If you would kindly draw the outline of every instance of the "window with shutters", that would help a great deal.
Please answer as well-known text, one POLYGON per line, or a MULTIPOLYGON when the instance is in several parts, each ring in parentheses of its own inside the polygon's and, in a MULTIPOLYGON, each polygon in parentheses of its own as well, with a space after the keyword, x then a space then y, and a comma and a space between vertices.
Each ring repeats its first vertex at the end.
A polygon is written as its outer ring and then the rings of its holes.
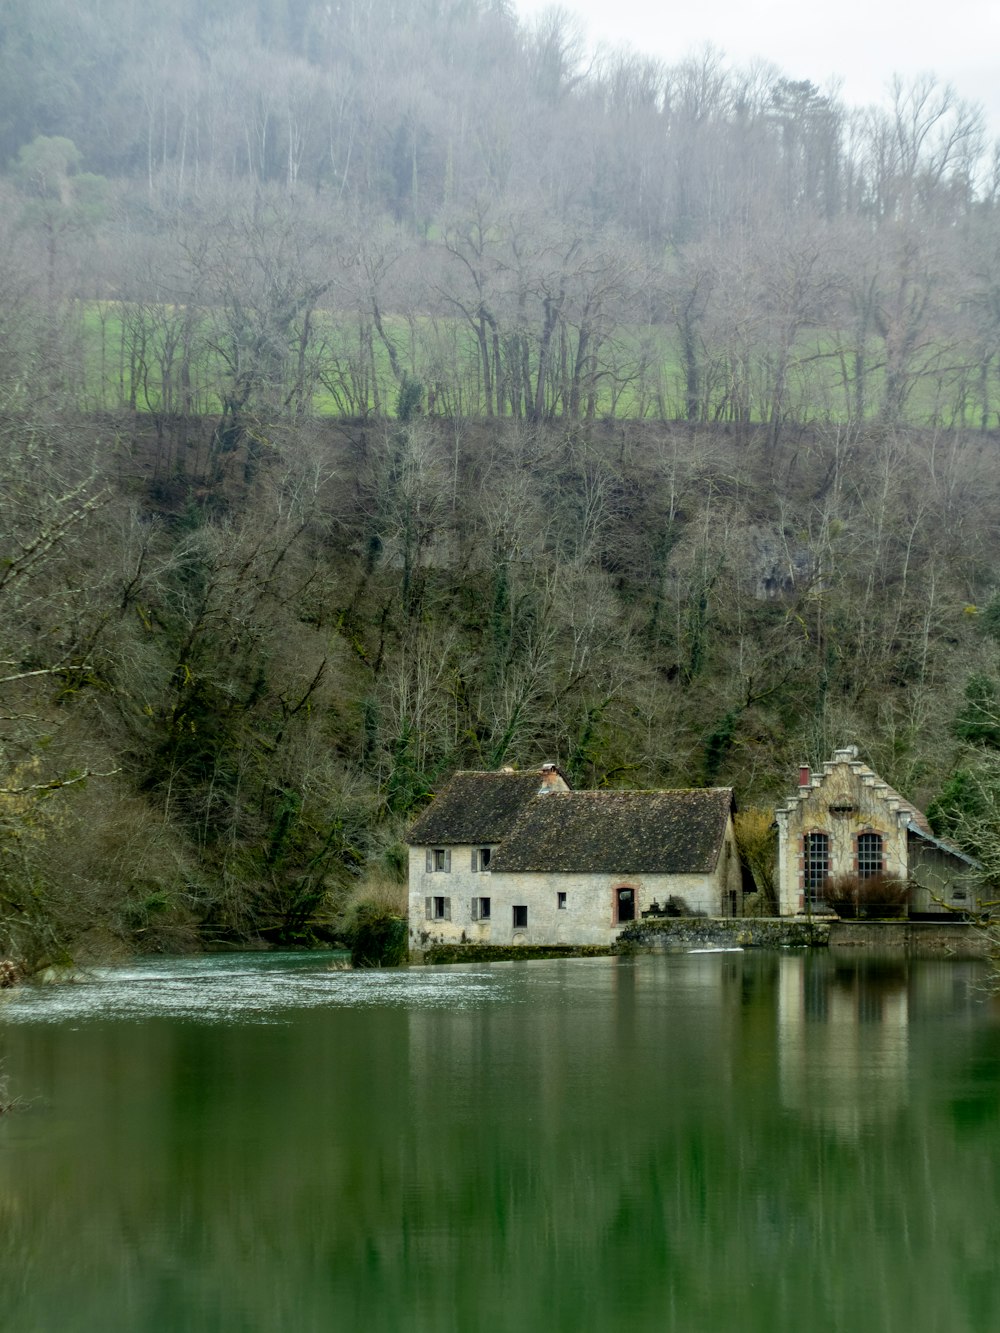
POLYGON ((450 897, 437 895, 425 897, 425 917, 430 920, 451 920, 451 910, 450 897))
POLYGON ((488 897, 474 897, 471 901, 471 919, 474 921, 485 921, 490 919, 491 915, 491 899, 488 897))
POLYGON ((472 848, 471 868, 473 872, 484 872, 489 870, 491 858, 492 848, 489 847, 472 848))
POLYGON ((428 848, 426 852, 426 873, 446 872, 451 872, 451 848, 428 848))

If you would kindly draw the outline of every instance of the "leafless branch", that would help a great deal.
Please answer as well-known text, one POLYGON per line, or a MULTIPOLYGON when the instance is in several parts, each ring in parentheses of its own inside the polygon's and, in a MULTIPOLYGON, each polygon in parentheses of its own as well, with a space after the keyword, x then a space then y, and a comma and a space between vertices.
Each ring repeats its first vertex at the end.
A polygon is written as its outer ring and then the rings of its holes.
POLYGON ((90 770, 85 770, 80 774, 69 777, 55 778, 46 783, 32 784, 20 787, 10 788, 0 787, 0 796, 21 796, 36 793, 50 792, 81 783, 92 777, 97 778, 109 778, 121 772, 120 768, 103 772, 97 772, 90 770))

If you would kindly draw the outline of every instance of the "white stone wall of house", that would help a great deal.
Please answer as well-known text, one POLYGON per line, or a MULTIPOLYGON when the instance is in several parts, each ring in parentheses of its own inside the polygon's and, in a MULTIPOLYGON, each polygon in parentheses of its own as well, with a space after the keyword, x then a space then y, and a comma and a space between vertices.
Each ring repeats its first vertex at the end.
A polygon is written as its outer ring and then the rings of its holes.
POLYGON ((796 915, 808 910, 805 856, 805 838, 811 833, 823 833, 828 838, 829 876, 833 878, 858 874, 858 836, 869 832, 881 836, 882 874, 906 879, 908 871, 906 829, 913 812, 879 779, 848 751, 838 751, 818 775, 810 775, 808 785, 800 786, 799 793, 776 812, 779 829, 779 909, 782 915, 796 915))
POLYGON ((409 847, 409 890, 408 905, 410 950, 419 952, 437 943, 490 942, 491 917, 473 909, 473 900, 491 899, 491 873, 484 865, 484 853, 492 853, 495 847, 484 845, 480 846, 462 845, 443 847, 409 847))
POLYGON ((543 945, 547 944, 611 945, 625 925, 637 919, 656 901, 662 907, 671 896, 682 897, 693 911, 717 915, 721 889, 717 875, 628 875, 548 873, 524 875, 494 874, 491 943, 543 945), (525 913, 515 913, 515 908, 526 909, 525 913))
POLYGON ((505 945, 610 945, 629 921, 636 920, 655 903, 663 908, 671 897, 683 899, 692 912, 712 916, 732 914, 740 886, 739 865, 734 853, 720 855, 718 866, 712 874, 619 876, 557 873, 508 874, 470 871, 472 848, 451 848, 450 869, 427 871, 425 848, 410 848, 409 930, 411 952, 420 953, 435 944, 486 943, 505 945))

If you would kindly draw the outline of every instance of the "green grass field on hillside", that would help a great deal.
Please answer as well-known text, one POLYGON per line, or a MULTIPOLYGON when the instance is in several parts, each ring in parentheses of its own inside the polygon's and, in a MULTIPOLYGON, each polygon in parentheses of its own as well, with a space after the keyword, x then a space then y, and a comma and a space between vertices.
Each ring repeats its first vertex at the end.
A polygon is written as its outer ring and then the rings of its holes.
MULTIPOLYGON (((72 315, 78 340, 82 406, 88 409, 213 415, 246 392, 246 407, 282 413, 290 410, 343 418, 396 414, 402 374, 421 385, 421 408, 442 415, 484 416, 486 405, 478 346, 468 325, 452 319, 383 317, 384 339, 367 320, 348 312, 314 311, 306 340, 301 329, 291 329, 277 346, 268 345, 266 334, 245 329, 240 344, 222 316, 210 310, 191 313, 181 307, 113 302, 79 302, 72 315), (393 343, 395 372, 386 341, 393 343)), ((741 350, 700 348, 698 385, 699 418, 707 421, 761 423, 777 418, 784 424, 844 423, 859 416, 854 349, 834 331, 802 332, 787 356, 780 406, 775 406, 778 354, 766 345, 741 350)), ((578 412, 586 415, 591 394, 596 417, 622 419, 681 419, 687 416, 687 395, 678 339, 669 328, 624 326, 600 345, 592 387, 584 382, 578 412)), ((902 419, 913 425, 981 426, 985 416, 980 375, 932 346, 910 368, 902 403, 902 419)), ((886 383, 882 340, 871 338, 864 359, 863 419, 874 419, 883 411, 886 383)), ((546 415, 570 416, 566 384, 572 371, 571 345, 551 355, 545 395, 546 415)), ((538 372, 538 347, 526 337, 527 371, 533 394, 538 372)), ((503 413, 515 415, 509 395, 503 413)), ((517 368, 523 384, 523 359, 517 368)))

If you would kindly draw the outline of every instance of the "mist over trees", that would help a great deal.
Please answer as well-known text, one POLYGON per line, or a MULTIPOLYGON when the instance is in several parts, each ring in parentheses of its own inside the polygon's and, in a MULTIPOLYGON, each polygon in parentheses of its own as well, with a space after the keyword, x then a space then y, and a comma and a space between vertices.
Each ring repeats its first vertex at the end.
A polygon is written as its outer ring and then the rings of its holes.
POLYGON ((587 68, 573 16, 555 7, 527 29, 504 3, 483 0, 167 3, 152 12, 132 0, 9 0, 0 30, 0 161, 9 164, 4 213, 23 234, 45 301, 77 335, 77 399, 95 407, 238 414, 256 399, 270 411, 326 410, 353 417, 391 411, 404 377, 422 386, 425 413, 543 420, 615 416, 768 425, 772 443, 787 425, 823 421, 995 426, 997 413, 996 172, 978 110, 929 76, 893 85, 886 107, 857 110, 769 65, 734 70, 711 48, 669 66, 628 51, 605 54, 587 68))
POLYGON ((1000 178, 977 109, 931 78, 895 84, 885 109, 856 109, 772 66, 735 70, 710 49, 669 67, 631 52, 609 53, 588 67, 572 16, 555 9, 527 29, 501 0, 165 0, 8 0, 0 17, 0 533, 0 949, 39 959, 116 946, 190 947, 207 938, 303 940, 327 929, 361 874, 399 874, 401 830, 435 785, 456 767, 557 761, 583 786, 736 782, 741 799, 766 801, 785 789, 796 764, 854 739, 888 779, 921 804, 938 795, 942 825, 988 843, 981 814, 996 805, 998 421, 1000 410, 1000 178))

